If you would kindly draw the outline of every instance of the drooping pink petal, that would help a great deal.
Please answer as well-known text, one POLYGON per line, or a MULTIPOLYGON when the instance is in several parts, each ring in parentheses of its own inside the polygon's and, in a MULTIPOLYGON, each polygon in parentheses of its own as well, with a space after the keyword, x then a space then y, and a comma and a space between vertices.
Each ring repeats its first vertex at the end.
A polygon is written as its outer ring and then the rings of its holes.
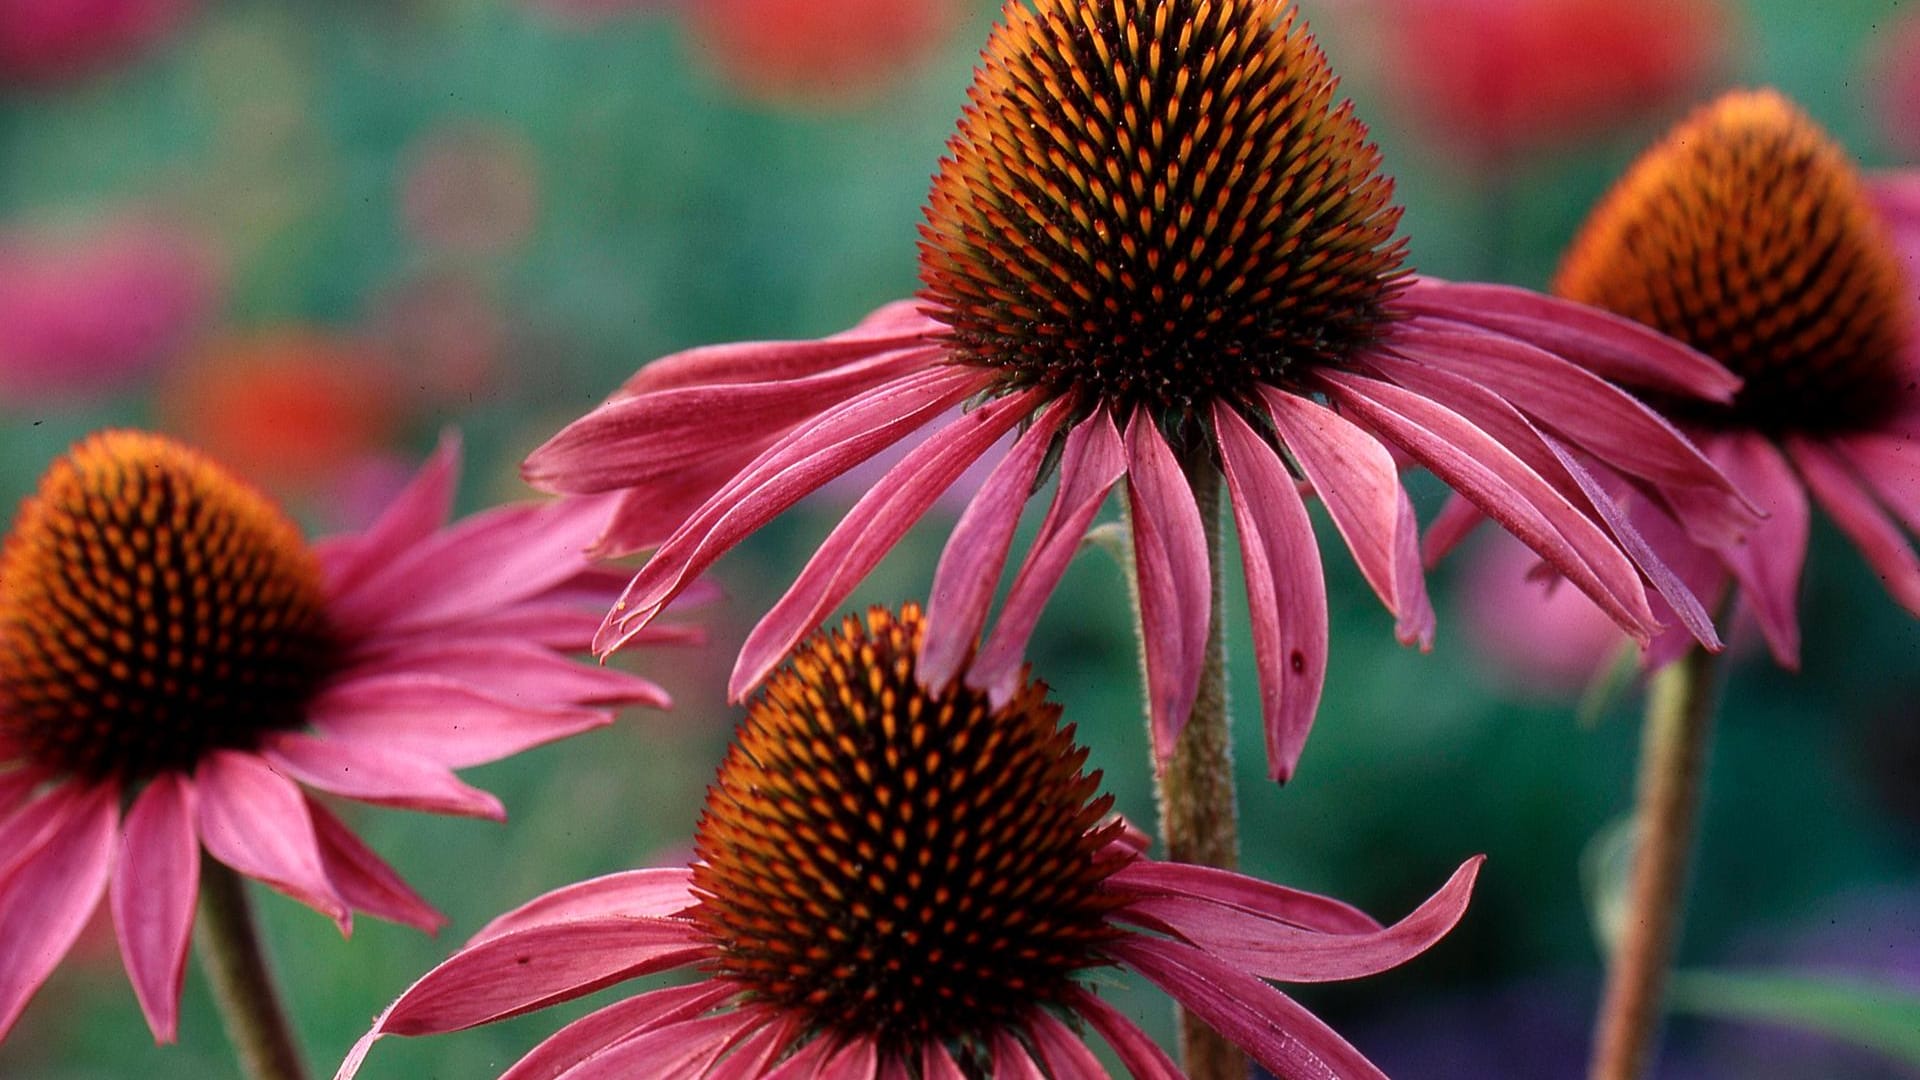
POLYGON ((921 313, 918 300, 900 300, 884 305, 847 330, 824 339, 738 343, 698 347, 664 357, 645 365, 621 387, 621 397, 687 386, 790 381, 845 364, 859 362, 877 353, 913 347, 942 332, 945 326, 921 313))
POLYGON ((75 811, 75 806, 96 795, 92 787, 68 782, 55 785, 0 822, 0 880, 4 880, 24 861, 36 854, 54 833, 66 823, 75 811))
POLYGON ((490 762, 548 742, 608 724, 612 718, 602 711, 581 708, 525 707, 508 704, 467 685, 434 675, 392 674, 349 681, 322 691, 309 706, 309 722, 333 741, 358 743, 381 752, 392 751, 417 756, 450 768, 462 768, 490 762))
POLYGON ((962 515, 944 548, 933 579, 917 673, 922 685, 938 690, 945 687, 959 672, 984 627, 1022 511, 1035 486, 1046 455, 1068 410, 1064 401, 1044 409, 991 472, 962 515))
MULTIPOLYGON (((739 1042, 727 1056, 715 1064, 703 1080, 759 1080, 778 1056, 789 1048, 796 1038, 795 1023, 789 1019, 777 1019, 761 1014, 758 1018, 760 1027, 739 1042)), ((741 1011, 757 1012, 750 1005, 741 1011)))
POLYGON ((1270 778, 1281 783, 1290 778, 1304 746, 1321 696, 1328 652, 1325 584, 1313 530, 1304 505, 1280 456, 1228 405, 1216 404, 1213 410, 1216 438, 1239 533, 1261 697, 1270 778))
POLYGON ((994 627, 965 675, 969 685, 986 691, 996 703, 1002 703, 1014 693, 1025 658, 1026 646, 1048 599, 1058 584, 1093 519, 1126 468, 1125 450, 1110 415, 1102 408, 1069 430, 1059 468, 1059 487, 1027 555, 1010 588, 994 627))
POLYGON ((1088 1080, 1107 1080, 1109 1074, 1080 1036, 1046 1010, 1035 1010, 1030 1017, 1028 1026, 1036 1048, 1047 1071, 1054 1077, 1084 1077, 1088 1080))
POLYGON ((560 1075, 561 1080, 630 1080, 641 1076, 657 1080, 700 1080, 723 1053, 759 1022, 754 1016, 736 1011, 727 1011, 690 1018, 647 1028, 583 1059, 560 1075))
POLYGON ((422 757, 371 746, 357 740, 332 740, 294 732, 270 735, 260 753, 273 767, 318 790, 370 803, 427 812, 505 821, 505 809, 495 796, 460 781, 447 767, 422 757))
POLYGON ((1657 628, 1634 566, 1603 530, 1511 451, 1456 413, 1428 399, 1390 384, 1330 369, 1319 376, 1337 405, 1398 443, 1427 467, 1536 551, 1605 610, 1619 624, 1644 645, 1657 628))
POLYGON ((583 652, 589 649, 594 632, 601 623, 606 605, 602 603, 597 610, 570 603, 543 602, 523 603, 463 620, 459 626, 459 634, 477 639, 504 637, 565 652, 583 652))
POLYGON ((468 943, 468 948, 511 933, 586 919, 614 917, 664 917, 684 911, 697 901, 691 890, 691 873, 686 867, 661 867, 618 872, 569 885, 542 895, 488 922, 468 943))
POLYGON ((1396 619, 1400 641, 1431 646, 1432 614, 1417 558, 1409 567, 1400 558, 1408 543, 1417 551, 1417 538, 1400 535, 1412 523, 1402 518, 1402 503, 1411 515, 1392 455, 1375 439, 1329 409, 1303 397, 1263 385, 1261 392, 1281 441, 1291 453, 1327 510, 1366 580, 1396 619))
POLYGON ((1744 601, 1753 612, 1777 662, 1789 669, 1798 670, 1800 637, 1797 616, 1797 597, 1811 520, 1805 491, 1782 454, 1760 435, 1728 435, 1712 441, 1707 448, 1730 478, 1770 516, 1748 533, 1745 542, 1719 549, 1727 568, 1741 588, 1744 601))
POLYGON ((1252 914, 1323 934, 1354 935, 1374 933, 1383 927, 1365 912, 1334 898, 1273 884, 1227 870, 1141 858, 1117 871, 1107 880, 1113 888, 1139 893, 1143 900, 1202 896, 1211 904, 1232 906, 1252 914))
POLYGON ((640 1033, 701 1015, 737 993, 736 989, 724 983, 711 980, 656 990, 613 1003, 566 1025, 537 1046, 501 1076, 498 1080, 553 1080, 612 1045, 640 1033))
POLYGON ((1787 440, 1787 450, 1813 495, 1848 537, 1854 542, 1897 603, 1920 615, 1920 557, 1899 527, 1878 504, 1844 459, 1823 443, 1795 435, 1787 440))
POLYGON ((833 1078, 845 1078, 849 1080, 877 1080, 879 1069, 879 1058, 877 1044, 870 1038, 854 1038, 848 1040, 834 1055, 817 1069, 815 1075, 822 1080, 833 1078))
POLYGON ((194 823, 194 793, 187 778, 172 772, 156 776, 135 800, 124 818, 118 863, 110 884, 110 909, 124 965, 138 1001, 157 1043, 168 1044, 176 1040, 179 1002, 198 893, 200 846, 194 823))
POLYGON ((991 1080, 1048 1080, 1021 1043, 1002 1030, 995 1033, 991 1043, 992 1065, 991 1080))
POLYGON ((690 924, 676 920, 601 915, 509 933, 463 948, 412 985, 389 1009, 376 1030, 382 1034, 419 1035, 461 1030, 568 1001, 624 980, 685 965, 708 955, 712 949, 693 934, 690 924))
POLYGON ((454 635, 425 638, 352 665, 354 679, 394 674, 437 676, 485 689, 480 692, 503 701, 556 706, 566 704, 637 704, 663 708, 670 702, 664 690, 650 681, 616 668, 578 663, 536 643, 501 636, 469 638, 464 625, 454 635))
POLYGON ((1483 857, 1477 857, 1462 865, 1441 889, 1407 917, 1387 928, 1358 933, 1328 933, 1300 928, 1284 920, 1231 903, 1215 903, 1205 892, 1204 878, 1195 874, 1189 894, 1143 898, 1123 910, 1121 917, 1144 915, 1244 972, 1284 982, 1321 982, 1363 978, 1391 969, 1424 952, 1452 930, 1466 910, 1483 857))
POLYGON ((0 941, 7 945, 0 953, 0 1040, 5 1038, 32 997, 79 937, 107 887, 117 844, 118 786, 104 783, 65 803, 65 812, 41 844, 0 881, 0 941))
POLYGON ((1729 403, 1742 381, 1712 359, 1637 322, 1600 309, 1511 286, 1455 283, 1420 277, 1397 295, 1391 307, 1418 316, 1411 323, 1424 326, 1432 317, 1487 328, 1547 350, 1581 366, 1608 381, 1636 388, 1729 403))
POLYGON ((950 366, 907 376, 846 401, 783 437, 709 501, 656 551, 615 606, 594 646, 604 656, 648 624, 678 592, 734 545, 822 484, 901 439, 981 387, 981 373, 950 366))
POLYGON ((253 877, 333 918, 345 934, 351 928, 350 910, 325 873, 307 803, 298 786, 253 755, 221 750, 205 755, 196 772, 198 823, 203 845, 212 856, 245 876, 253 877))
POLYGON ((1069 995, 1067 1005, 1105 1040, 1135 1080, 1186 1080, 1185 1075, 1165 1052, 1130 1020, 1093 993, 1078 989, 1069 995))
POLYGON ((729 697, 738 701, 783 660, 795 643, 824 620, 942 494, 993 445, 1041 402, 1043 391, 1031 390, 1006 396, 959 417, 912 450, 858 502, 821 545, 791 587, 750 632, 742 648, 729 683, 729 697))
POLYGON ((826 1066, 841 1047, 841 1043, 830 1035, 821 1034, 815 1037, 797 1052, 761 1075, 759 1080, 862 1080, 850 1075, 843 1077, 827 1073, 826 1066))
POLYGON ((1260 979, 1242 972, 1196 948, 1177 941, 1132 935, 1107 946, 1115 957, 1142 974, 1276 1075, 1323 1077, 1332 1080, 1385 1080, 1385 1075, 1353 1047, 1305 1009, 1260 979))
POLYGON ((314 828, 323 867, 340 896, 353 910, 435 934, 448 920, 407 885, 397 872, 362 842, 339 818, 317 801, 309 798, 306 805, 314 828))
POLYGON ((1213 603, 1206 534, 1192 490, 1172 452, 1151 418, 1140 410, 1127 425, 1128 487, 1154 751, 1157 767, 1164 768, 1192 708, 1204 662, 1213 603))
POLYGON ((461 442, 456 430, 445 431, 434 454, 363 534, 329 538, 316 543, 315 550, 329 570, 328 589, 336 597, 350 591, 384 563, 383 554, 406 549, 425 540, 451 516, 461 461, 461 442))
POLYGON ((1860 478, 1870 486, 1880 500, 1911 532, 1920 533, 1920 441, 1898 433, 1870 432, 1835 438, 1830 444, 1849 461, 1860 478))

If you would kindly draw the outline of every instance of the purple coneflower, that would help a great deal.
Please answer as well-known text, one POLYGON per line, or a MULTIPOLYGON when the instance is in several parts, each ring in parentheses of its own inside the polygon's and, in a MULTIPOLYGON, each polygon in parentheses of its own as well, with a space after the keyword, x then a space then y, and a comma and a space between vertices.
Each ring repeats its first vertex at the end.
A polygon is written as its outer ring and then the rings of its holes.
POLYGON ((518 1015, 652 973, 697 966, 706 978, 615 1002, 565 1027, 505 1072, 503 1080, 639 1076, 738 1080, 827 1076, 849 1080, 1106 1077, 1083 1039, 1095 1031, 1136 1078, 1179 1078, 1178 1066, 1088 985, 1104 968, 1127 967, 1166 990, 1279 1076, 1380 1077, 1359 1051, 1263 979, 1311 983, 1377 974, 1420 954, 1447 933, 1464 912, 1481 859, 1464 864, 1439 892, 1398 924, 1385 928, 1349 905, 1220 870, 1147 859, 1143 839, 1118 819, 1044 685, 1022 676, 1002 703, 954 677, 929 690, 918 670, 928 624, 911 604, 896 618, 882 608, 805 641, 753 702, 707 796, 692 867, 634 870, 567 886, 498 918, 393 1003, 342 1066, 338 1080, 354 1076, 375 1038, 452 1031, 518 1015))
POLYGON ((1193 486, 1225 473, 1241 544, 1273 775, 1291 774, 1320 694, 1327 656, 1324 580, 1298 483, 1312 486, 1406 641, 1428 642, 1434 627, 1416 551, 1416 524, 1389 446, 1428 467, 1517 534, 1642 641, 1660 629, 1644 588, 1650 580, 1703 641, 1715 640, 1704 613, 1632 535, 1581 459, 1589 453, 1675 509, 1700 536, 1727 539, 1746 524, 1748 511, 1719 474, 1665 421, 1591 372, 1671 394, 1727 401, 1739 383, 1714 363, 1625 319, 1516 289, 1409 278, 1389 179, 1313 39, 1284 0, 1038 0, 1005 6, 932 189, 921 248, 924 292, 831 339, 700 348, 656 362, 534 454, 525 469, 533 483, 568 493, 626 492, 601 550, 656 549, 604 626, 596 648, 608 653, 649 623, 696 573, 797 499, 964 401, 976 407, 934 432, 858 503, 744 645, 730 687, 740 698, 835 607, 949 484, 1006 432, 1021 432, 959 522, 935 575, 923 676, 934 687, 954 675, 982 632, 1024 503, 1051 474, 1060 480, 1052 505, 967 678, 1004 705, 1042 605, 1114 484, 1126 480, 1156 751, 1164 762, 1190 712, 1203 667, 1212 596, 1206 528, 1193 486))
POLYGON ((587 647, 604 598, 618 588, 583 557, 607 509, 593 501, 498 508, 446 528, 459 462, 451 439, 367 532, 310 545, 272 502, 204 456, 161 436, 112 430, 85 439, 53 465, 22 509, 0 555, 0 1036, 9 1029, 107 894, 127 973, 157 1041, 175 1038, 181 981, 205 856, 330 915, 346 932, 353 909, 432 932, 445 920, 307 790, 432 813, 503 819, 499 800, 458 780, 453 772, 610 722, 609 705, 668 703, 661 689, 638 677, 574 662, 564 654, 587 647))
MULTIPOLYGON (((1898 603, 1920 614, 1920 560, 1904 531, 1920 532, 1920 173, 1863 180, 1845 154, 1804 113, 1776 92, 1731 92, 1693 115, 1638 161, 1594 211, 1556 277, 1555 292, 1629 317, 1694 346, 1741 376, 1745 384, 1729 403, 1663 402, 1705 453, 1770 515, 1740 543, 1705 544, 1679 531, 1657 505, 1633 508, 1647 538, 1702 598, 1720 595, 1732 579, 1781 665, 1799 664, 1797 596, 1809 531, 1809 494, 1858 547, 1898 603)), ((1677 635, 1662 640, 1655 660, 1677 656, 1688 643, 1677 635)))

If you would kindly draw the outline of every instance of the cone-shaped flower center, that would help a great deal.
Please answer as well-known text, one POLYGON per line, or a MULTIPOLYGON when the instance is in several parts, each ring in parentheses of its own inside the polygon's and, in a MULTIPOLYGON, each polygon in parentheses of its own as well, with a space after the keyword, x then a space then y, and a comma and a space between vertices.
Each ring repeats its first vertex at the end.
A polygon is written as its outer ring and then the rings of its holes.
POLYGON ((1122 409, 1146 404, 1169 426, 1219 397, 1243 394, 1256 382, 1276 382, 1292 364, 1337 361, 1376 336, 1405 251, 1392 237, 1400 215, 1364 125, 1334 96, 1335 82, 1321 50, 1284 0, 1032 0, 1010 0, 983 54, 967 107, 932 187, 922 245, 922 281, 962 360, 1005 369, 1010 384, 1086 391, 1122 409))
POLYGON ((320 569, 297 529, 263 496, 199 454, 159 436, 115 430, 82 441, 47 471, 36 494, 24 501, 0 557, 0 730, 43 767, 98 778, 138 779, 166 769, 188 768, 208 749, 250 747, 267 731, 296 726, 329 653, 320 569))
POLYGON ((1867 201, 1860 179, 1846 156, 1809 118, 1776 92, 1730 93, 1697 113, 1641 158, 1597 208, 1568 254, 1554 285, 1558 294, 1624 314, 1698 348, 1747 380, 1731 410, 1691 414, 1704 420, 1777 431, 1830 429, 1869 421, 1889 400, 1908 341, 1911 292, 1884 227, 1867 201))
POLYGON ((921 612, 909 604, 896 619, 880 609, 806 641, 756 699, 719 771, 699 827, 695 917, 719 950, 718 971, 760 998, 813 1018, 816 1028, 871 1037, 896 1050, 939 1039, 970 1056, 984 1039, 1065 992, 1075 971, 1102 963, 1099 946, 1111 936, 1103 917, 1118 903, 1098 887, 1125 859, 1101 853, 1119 826, 1101 827, 1112 797, 1097 795, 1099 774, 1082 771, 1086 758, 1039 683, 1028 684, 1000 710, 957 681, 936 695, 919 688, 914 670, 922 631, 921 612))

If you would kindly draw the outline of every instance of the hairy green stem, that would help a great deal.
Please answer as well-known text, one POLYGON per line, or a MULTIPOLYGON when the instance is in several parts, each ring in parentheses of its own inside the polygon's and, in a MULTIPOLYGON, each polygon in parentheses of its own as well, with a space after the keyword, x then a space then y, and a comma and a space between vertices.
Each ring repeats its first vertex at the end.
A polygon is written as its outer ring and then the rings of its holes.
POLYGON ((1696 646, 1653 678, 1643 729, 1635 815, 1636 838, 1624 924, 1609 961, 1590 1071, 1591 1080, 1637 1080, 1647 1074, 1656 1056, 1672 960, 1682 924, 1718 692, 1719 657, 1696 646))
POLYGON ((307 1075, 292 1028, 271 977, 242 877, 223 864, 208 856, 202 860, 197 948, 243 1074, 251 1080, 306 1080, 307 1075))

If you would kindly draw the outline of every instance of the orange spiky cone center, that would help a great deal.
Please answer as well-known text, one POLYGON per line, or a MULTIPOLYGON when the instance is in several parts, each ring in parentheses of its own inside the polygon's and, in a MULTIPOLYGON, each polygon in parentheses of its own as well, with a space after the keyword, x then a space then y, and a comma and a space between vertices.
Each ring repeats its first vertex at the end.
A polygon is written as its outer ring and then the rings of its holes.
POLYGON ((210 749, 252 747, 264 733, 301 724, 304 704, 325 669, 330 648, 320 567, 295 526, 267 499, 208 459, 166 438, 132 431, 109 431, 87 438, 49 468, 35 494, 24 501, 0 556, 0 729, 35 763, 65 774, 133 780, 188 767, 210 749))
POLYGON ((896 1053, 938 1040, 970 1060, 997 1031, 1018 1030, 1032 1009, 1058 1000, 1080 970, 1102 964, 1101 945, 1113 935, 1104 916, 1119 903, 1099 886, 1123 861, 1104 852, 1119 824, 1100 824, 1112 806, 1078 746, 1040 683, 1028 683, 1002 708, 957 682, 937 694, 921 689, 914 674, 923 622, 911 604, 896 617, 880 608, 806 641, 753 703, 713 783, 698 831, 694 918, 717 948, 716 972, 752 995, 810 1020, 813 1029, 871 1038, 896 1053))
POLYGON ((1324 55, 1285 0, 1124 0, 1010 0, 982 56, 963 116, 933 183, 921 242, 924 291, 961 361, 1002 369, 1008 384, 1090 395, 1123 411, 1146 405, 1169 427, 1218 399, 1248 394, 1255 384, 1281 382, 1295 365, 1338 362, 1378 336, 1405 254, 1393 235, 1400 213, 1365 127, 1341 101, 1324 55))
POLYGON ((1684 415, 1704 422, 1778 432, 1844 428, 1870 422, 1901 386, 1901 360, 1911 345, 1913 289, 1848 157, 1804 113, 1774 91, 1732 92, 1693 115, 1636 163, 1594 211, 1563 262, 1554 285, 1556 293, 1633 318, 1711 355, 1746 381, 1731 408, 1681 407, 1684 415))

